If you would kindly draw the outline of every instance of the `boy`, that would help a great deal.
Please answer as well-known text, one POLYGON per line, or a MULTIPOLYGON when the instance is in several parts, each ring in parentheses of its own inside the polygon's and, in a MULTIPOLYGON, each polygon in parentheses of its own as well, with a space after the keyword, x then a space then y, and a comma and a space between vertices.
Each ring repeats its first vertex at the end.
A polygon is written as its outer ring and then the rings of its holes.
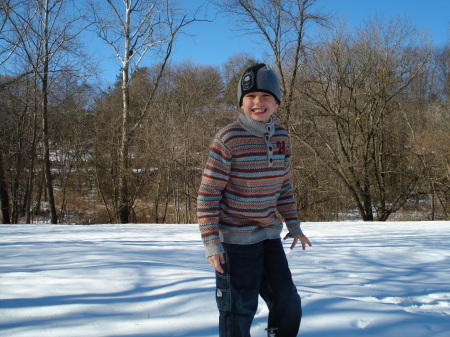
POLYGON ((235 122, 228 125, 218 132, 212 143, 199 190, 198 201, 198 218, 200 231, 209 262, 216 271, 216 298, 219 311, 219 337, 250 337, 250 327, 257 309, 259 294, 266 302, 269 309, 268 336, 285 337, 297 336, 301 318, 301 300, 294 285, 280 237, 283 225, 276 212, 283 217, 289 232, 286 236, 294 239, 291 249, 300 241, 304 249, 311 244, 301 230, 289 175, 290 144, 286 130, 274 122, 273 114, 280 103, 281 93, 276 74, 264 64, 257 64, 247 69, 241 78, 238 87, 238 103, 243 111, 235 122))

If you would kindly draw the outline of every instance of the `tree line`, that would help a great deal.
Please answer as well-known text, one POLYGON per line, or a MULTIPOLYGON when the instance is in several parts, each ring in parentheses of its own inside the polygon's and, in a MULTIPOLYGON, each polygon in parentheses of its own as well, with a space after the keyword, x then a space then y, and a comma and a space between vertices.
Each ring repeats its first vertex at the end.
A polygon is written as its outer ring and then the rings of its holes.
POLYGON ((352 31, 320 9, 320 0, 234 0, 212 1, 211 6, 234 22, 237 28, 255 35, 265 52, 257 59, 250 53, 235 54, 220 66, 204 65, 190 61, 171 63, 172 50, 180 34, 188 34, 193 22, 208 21, 201 8, 187 10, 171 0, 85 0, 0 0, 0 93, 2 104, 0 108, 0 195, 3 223, 31 223, 41 221, 56 223, 114 223, 118 222, 195 223, 197 191, 211 139, 219 129, 237 118, 236 87, 243 69, 256 62, 267 62, 278 74, 284 99, 276 114, 277 121, 288 129, 293 145, 291 172, 301 218, 305 221, 345 220, 352 216, 366 221, 396 219, 432 220, 449 218, 450 178, 449 150, 450 146, 450 44, 439 47, 429 42, 424 34, 406 20, 371 17, 352 31), (98 68, 82 43, 83 31, 95 32, 99 43, 104 43, 121 66, 116 81, 107 88, 99 88, 92 80, 98 68))

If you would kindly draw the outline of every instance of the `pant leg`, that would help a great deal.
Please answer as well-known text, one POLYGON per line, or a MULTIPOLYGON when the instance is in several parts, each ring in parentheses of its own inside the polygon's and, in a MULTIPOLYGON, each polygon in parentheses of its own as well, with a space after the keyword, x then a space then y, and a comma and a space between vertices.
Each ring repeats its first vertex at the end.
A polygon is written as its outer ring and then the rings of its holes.
POLYGON ((276 328, 276 337, 295 337, 298 333, 302 316, 301 299, 293 282, 292 277, 284 250, 280 239, 275 240, 268 240, 264 241, 264 252, 265 256, 263 278, 260 290, 261 297, 266 301, 269 309, 269 315, 268 328, 276 328))
POLYGON ((224 274, 216 273, 216 296, 219 312, 219 337, 250 337, 250 330, 253 319, 257 310, 259 293, 263 272, 264 263, 263 248, 263 242, 251 245, 240 245, 224 244, 226 262, 224 266, 224 274))

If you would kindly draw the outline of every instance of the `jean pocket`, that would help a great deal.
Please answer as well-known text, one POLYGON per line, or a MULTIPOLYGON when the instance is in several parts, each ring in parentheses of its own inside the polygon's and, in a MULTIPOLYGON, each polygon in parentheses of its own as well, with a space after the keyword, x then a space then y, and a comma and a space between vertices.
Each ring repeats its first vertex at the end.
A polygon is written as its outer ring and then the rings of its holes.
POLYGON ((221 310, 225 311, 229 311, 230 307, 230 303, 229 282, 229 277, 227 274, 223 274, 216 272, 216 301, 218 309, 221 310))

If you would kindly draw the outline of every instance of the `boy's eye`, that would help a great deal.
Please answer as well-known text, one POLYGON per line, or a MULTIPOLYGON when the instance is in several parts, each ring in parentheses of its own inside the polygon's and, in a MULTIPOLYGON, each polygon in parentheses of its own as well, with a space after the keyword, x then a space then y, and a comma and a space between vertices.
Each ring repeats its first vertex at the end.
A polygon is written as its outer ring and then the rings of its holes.
POLYGON ((261 94, 253 93, 248 93, 243 97, 252 100, 253 100, 257 97, 259 97, 259 99, 264 100, 270 99, 272 96, 271 94, 267 93, 259 93, 261 94))

